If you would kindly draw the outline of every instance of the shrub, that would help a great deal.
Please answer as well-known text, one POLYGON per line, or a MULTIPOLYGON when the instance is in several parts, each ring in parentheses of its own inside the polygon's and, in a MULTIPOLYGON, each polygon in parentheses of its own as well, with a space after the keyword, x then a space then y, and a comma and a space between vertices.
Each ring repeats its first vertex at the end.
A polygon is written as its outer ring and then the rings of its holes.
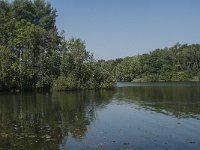
POLYGON ((54 79, 53 85, 53 89, 57 91, 62 91, 73 90, 78 89, 80 88, 79 83, 73 76, 67 76, 69 77, 63 75, 59 76, 55 81, 54 79))

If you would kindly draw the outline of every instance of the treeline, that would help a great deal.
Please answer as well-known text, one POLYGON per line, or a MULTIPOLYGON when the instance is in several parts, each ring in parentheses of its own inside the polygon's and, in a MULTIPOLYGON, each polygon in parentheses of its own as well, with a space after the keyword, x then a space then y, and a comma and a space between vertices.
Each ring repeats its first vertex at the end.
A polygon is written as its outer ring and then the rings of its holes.
POLYGON ((105 61, 102 60, 102 63, 109 72, 110 69, 110 73, 112 73, 116 81, 125 81, 144 82, 167 81, 200 81, 200 44, 194 44, 190 45, 177 43, 177 44, 169 48, 157 49, 147 54, 140 55, 131 57, 125 57, 127 58, 105 61))
POLYGON ((74 38, 66 40, 63 32, 59 33, 56 26, 56 11, 49 3, 44 0, 15 0, 11 2, 0 0, 0 91, 5 90, 48 90, 52 89, 61 91, 65 90, 111 88, 114 81, 130 81, 141 82, 148 81, 152 82, 157 81, 200 81, 200 44, 194 44, 190 45, 184 44, 177 44, 169 48, 157 49, 147 54, 139 55, 131 57, 121 58, 114 60, 95 60, 92 54, 86 50, 86 46, 83 40, 74 38))
POLYGON ((108 71, 102 68, 101 66, 86 49, 84 41, 74 38, 66 40, 63 33, 59 33, 55 24, 56 18, 56 11, 49 3, 44 0, 15 0, 11 2, 0 0, 0 90, 47 90, 51 89, 60 90, 87 89, 109 88, 112 87, 112 78, 108 71))

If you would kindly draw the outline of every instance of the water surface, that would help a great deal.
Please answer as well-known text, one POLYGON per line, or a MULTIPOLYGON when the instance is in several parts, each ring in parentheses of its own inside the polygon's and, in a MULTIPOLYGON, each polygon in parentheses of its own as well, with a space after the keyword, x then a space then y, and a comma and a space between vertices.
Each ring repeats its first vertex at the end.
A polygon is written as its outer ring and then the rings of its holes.
POLYGON ((64 92, 58 93, 30 93, 16 94, 0 93, 0 149, 20 149, 25 150, 50 149, 55 150, 59 149, 74 150, 86 150, 103 149, 107 150, 136 149, 179 149, 192 150, 199 149, 200 145, 200 86, 168 86, 151 86, 146 86, 120 87, 113 90, 64 92))

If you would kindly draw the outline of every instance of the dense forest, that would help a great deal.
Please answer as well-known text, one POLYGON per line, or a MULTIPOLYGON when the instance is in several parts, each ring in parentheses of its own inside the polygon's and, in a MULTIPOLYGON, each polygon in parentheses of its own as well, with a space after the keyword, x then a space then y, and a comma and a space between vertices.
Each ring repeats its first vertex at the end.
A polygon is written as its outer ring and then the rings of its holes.
POLYGON ((56 24, 56 10, 52 7, 50 3, 43 0, 15 0, 11 2, 0 0, 0 90, 10 90, 14 91, 27 90, 49 90, 51 89, 60 91, 64 90, 85 89, 90 89, 111 88, 114 81, 133 81, 137 82, 152 81, 200 81, 200 45, 198 44, 189 45, 185 44, 177 44, 170 48, 157 49, 147 54, 140 55, 131 57, 121 58, 114 60, 96 60, 90 52, 86 48, 85 42, 78 38, 65 39, 64 32, 59 33, 56 24))
POLYGON ((177 44, 169 48, 157 49, 147 54, 137 55, 139 56, 128 57, 121 59, 105 61, 102 61, 105 66, 106 66, 107 70, 111 70, 111 72, 115 78, 116 81, 123 81, 144 82, 167 81, 200 81, 200 44, 194 44, 190 45, 177 43, 177 44))
POLYGON ((59 33, 55 23, 56 19, 56 10, 52 8, 51 4, 42 0, 15 0, 11 2, 0 0, 0 90, 47 90, 51 89, 60 90, 87 89, 95 89, 112 87, 112 79, 109 73, 101 67, 101 66, 87 50, 83 40, 74 38, 66 40, 63 32, 59 33))

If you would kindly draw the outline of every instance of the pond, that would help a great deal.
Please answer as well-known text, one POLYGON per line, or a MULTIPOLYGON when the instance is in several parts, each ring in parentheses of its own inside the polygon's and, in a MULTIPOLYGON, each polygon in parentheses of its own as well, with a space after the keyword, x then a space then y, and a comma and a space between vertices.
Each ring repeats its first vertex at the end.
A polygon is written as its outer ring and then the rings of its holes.
POLYGON ((169 149, 194 150, 200 148, 200 84, 188 83, 177 84, 173 83, 154 85, 156 83, 151 83, 141 86, 129 85, 133 83, 117 83, 118 87, 113 90, 89 91, 56 92, 50 93, 26 93, 20 94, 0 93, 0 149, 40 150, 55 150, 59 149, 64 150, 92 150, 97 149, 102 150, 131 150, 136 149, 140 150, 169 149))

